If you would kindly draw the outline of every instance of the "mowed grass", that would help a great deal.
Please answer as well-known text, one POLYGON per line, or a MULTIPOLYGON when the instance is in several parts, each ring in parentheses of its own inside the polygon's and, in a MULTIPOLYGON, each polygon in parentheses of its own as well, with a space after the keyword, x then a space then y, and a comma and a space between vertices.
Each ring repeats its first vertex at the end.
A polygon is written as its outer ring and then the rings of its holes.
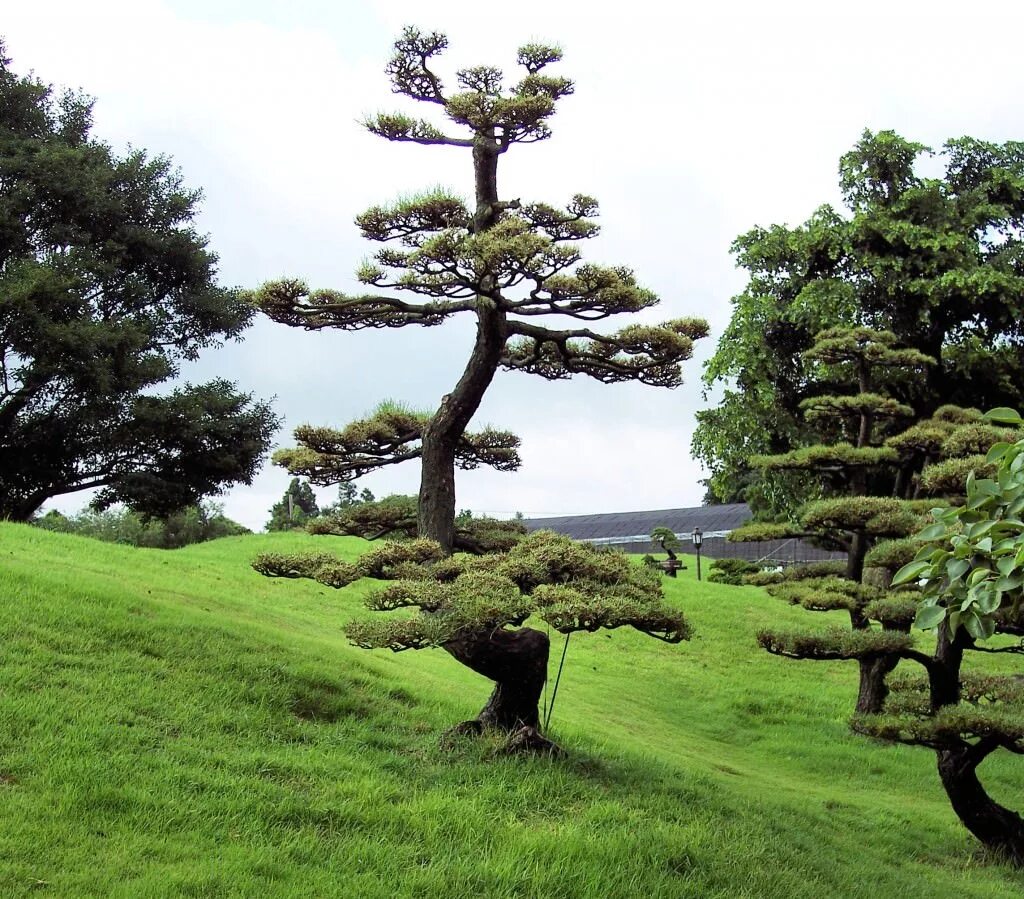
MULTIPOLYGON (((1010 897, 1024 893, 1024 876, 986 857, 957 822, 944 797, 928 750, 872 744, 845 727, 855 696, 856 666, 775 659, 755 647, 754 632, 769 620, 823 626, 831 619, 788 607, 758 590, 696 583, 692 568, 665 586, 698 628, 695 640, 673 647, 628 631, 572 636, 552 725, 553 736, 571 753, 565 761, 499 757, 487 741, 440 749, 437 736, 448 726, 479 711, 490 685, 438 650, 392 654, 348 646, 342 626, 359 614, 366 582, 336 592, 310 582, 264 579, 247 566, 257 552, 328 548, 351 560, 367 545, 355 539, 273 534, 232 538, 171 552, 140 550, 0 523, 0 895, 106 896, 867 897, 1010 897)), ((997 756, 981 770, 990 791, 1011 806, 1024 807, 1024 762, 997 756)), ((553 635, 552 671, 563 640, 553 635)))

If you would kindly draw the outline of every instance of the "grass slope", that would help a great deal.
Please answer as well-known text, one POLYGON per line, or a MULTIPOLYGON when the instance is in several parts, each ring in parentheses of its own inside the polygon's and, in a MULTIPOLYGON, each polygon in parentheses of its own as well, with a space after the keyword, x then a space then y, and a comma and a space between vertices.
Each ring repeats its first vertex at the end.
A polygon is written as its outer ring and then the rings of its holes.
MULTIPOLYGON (((673 647, 626 631, 573 637, 553 722, 554 736, 572 752, 569 762, 490 758, 487 745, 465 744, 448 753, 438 748, 438 732, 480 709, 490 685, 440 652, 368 653, 347 645, 341 626, 360 611, 361 583, 336 592, 312 583, 263 579, 247 567, 257 551, 328 547, 351 559, 366 545, 355 539, 276 535, 231 538, 172 552, 137 550, 0 522, 0 896, 154 896, 821 897, 988 897, 1020 895, 1023 875, 983 857, 949 810, 928 751, 875 745, 848 732, 845 722, 855 697, 855 665, 783 661, 756 649, 752 633, 767 620, 825 624, 828 617, 795 610, 755 589, 695 583, 692 569, 665 586, 699 628, 695 641, 673 647)), ((1011 758, 997 758, 981 771, 994 795, 1020 807, 1024 770, 1011 758)))

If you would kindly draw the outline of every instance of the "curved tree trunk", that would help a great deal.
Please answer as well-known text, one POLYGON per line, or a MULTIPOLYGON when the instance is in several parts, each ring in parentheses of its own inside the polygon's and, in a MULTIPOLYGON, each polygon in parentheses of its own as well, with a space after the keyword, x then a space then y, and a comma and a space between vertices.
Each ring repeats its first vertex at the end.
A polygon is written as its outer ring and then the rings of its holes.
MULTIPOLYGON (((500 305, 500 296, 492 278, 484 277, 481 281, 483 288, 477 299, 477 335, 470 359, 454 390, 442 399, 440 406, 422 435, 422 464, 417 526, 418 536, 430 538, 440 543, 446 553, 453 552, 456 502, 455 491, 455 456, 458 445, 470 421, 477 410, 497 370, 507 339, 506 316, 500 305)), ((500 149, 493 135, 478 135, 474 142, 473 152, 477 206, 472 227, 476 233, 486 230, 496 223, 502 207, 497 198, 496 169, 500 149)))
POLYGON ((443 648, 463 664, 495 682, 495 687, 487 703, 477 717, 458 726, 457 731, 481 733, 485 730, 497 730, 510 736, 513 748, 521 750, 557 752, 557 747, 539 734, 539 702, 547 675, 549 652, 549 640, 546 634, 531 628, 513 630, 500 629, 487 633, 460 637, 445 644, 443 648))
POLYGON ((976 767, 988 753, 978 751, 979 747, 966 745, 962 747, 937 751, 938 769, 943 786, 955 812, 967 829, 985 846, 1018 866, 1024 866, 1024 821, 1019 814, 1002 806, 991 799, 977 778, 976 767))

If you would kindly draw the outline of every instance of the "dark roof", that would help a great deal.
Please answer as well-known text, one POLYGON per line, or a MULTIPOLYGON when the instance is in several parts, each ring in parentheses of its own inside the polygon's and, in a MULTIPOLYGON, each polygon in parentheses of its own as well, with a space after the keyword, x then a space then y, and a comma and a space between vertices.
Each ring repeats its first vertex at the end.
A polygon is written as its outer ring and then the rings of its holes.
POLYGON ((655 527, 666 526, 678 534, 691 532, 697 526, 706 533, 731 531, 751 518, 747 503, 738 503, 691 508, 551 517, 547 518, 527 519, 523 522, 528 531, 547 529, 581 540, 602 539, 648 535, 655 527))

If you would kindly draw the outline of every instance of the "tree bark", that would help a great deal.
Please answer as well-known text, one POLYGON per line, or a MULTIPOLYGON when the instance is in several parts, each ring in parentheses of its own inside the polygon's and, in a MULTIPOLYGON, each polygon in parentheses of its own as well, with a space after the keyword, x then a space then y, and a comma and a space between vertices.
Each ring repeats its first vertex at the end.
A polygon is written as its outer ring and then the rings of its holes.
POLYGON ((858 697, 856 707, 856 712, 862 714, 877 714, 883 711, 886 698, 890 692, 886 682, 887 675, 899 664, 899 657, 882 656, 873 658, 858 660, 860 677, 858 697))
MULTIPOLYGON (((422 435, 422 464, 418 508, 417 529, 419 537, 428 537, 440 543, 445 553, 450 554, 454 549, 455 489, 455 456, 458 443, 479 406, 498 368, 507 338, 506 315, 501 306, 498 288, 492 277, 484 275, 477 299, 477 334, 472 354, 462 375, 454 390, 442 399, 440 406, 422 435)), ((477 233, 493 226, 501 214, 496 185, 497 159, 500 149, 493 135, 483 134, 474 139, 473 154, 477 205, 472 228, 477 233)))
POLYGON ((1024 867, 1024 821, 1019 814, 1000 805, 989 797, 976 775, 977 764, 989 753, 982 752, 979 759, 978 747, 965 745, 961 747, 937 751, 938 770, 944 788, 955 812, 967 829, 986 847, 1016 865, 1024 867))
POLYGON ((510 748, 516 751, 559 752, 558 747, 540 735, 539 701, 546 680, 549 654, 549 640, 546 634, 531 628, 513 630, 499 629, 489 633, 462 636, 446 643, 443 648, 464 665, 495 682, 495 687, 487 703, 476 717, 457 726, 456 731, 464 733, 480 733, 486 730, 496 730, 510 736, 510 748))

